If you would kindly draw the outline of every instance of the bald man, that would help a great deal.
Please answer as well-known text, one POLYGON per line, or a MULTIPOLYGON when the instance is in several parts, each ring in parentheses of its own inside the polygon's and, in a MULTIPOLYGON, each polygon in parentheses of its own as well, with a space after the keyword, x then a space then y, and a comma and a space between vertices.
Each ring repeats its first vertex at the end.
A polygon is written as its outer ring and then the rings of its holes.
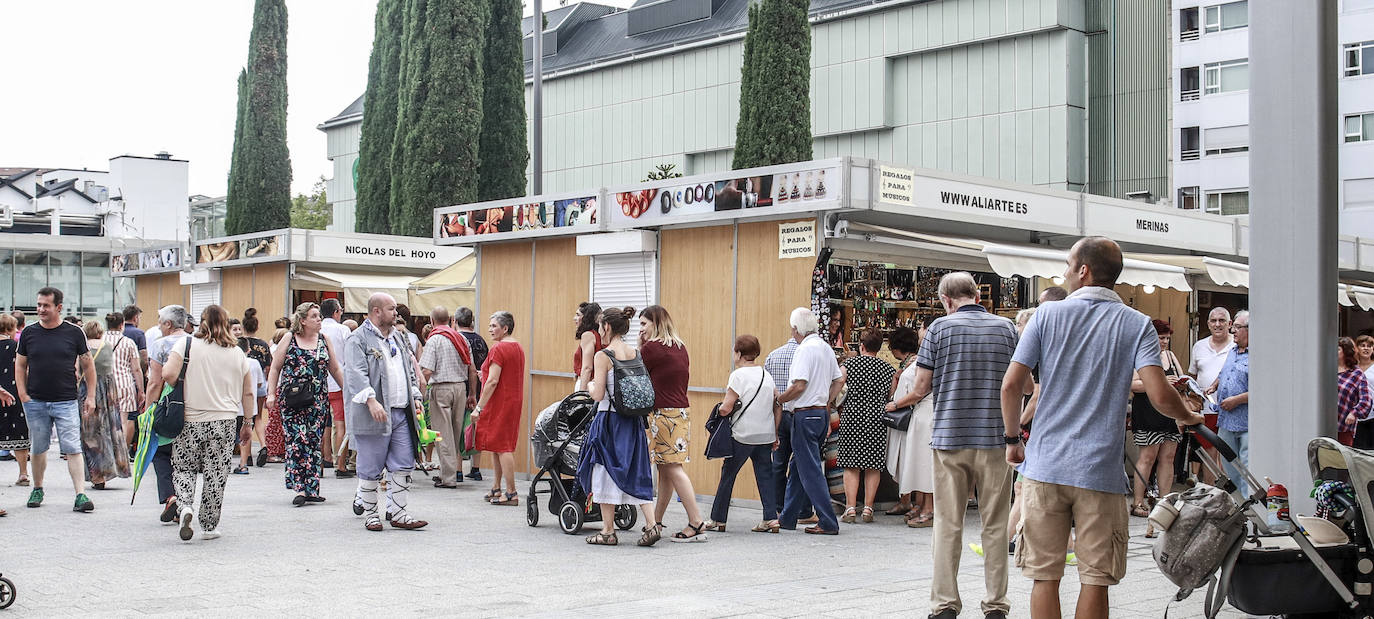
POLYGON ((344 343, 345 374, 344 379, 345 413, 350 441, 356 451, 358 488, 353 505, 354 513, 365 516, 365 528, 370 531, 384 530, 377 508, 379 484, 384 470, 390 473, 387 514, 393 528, 412 530, 427 526, 427 522, 413 517, 408 511, 408 495, 419 446, 416 417, 422 395, 414 370, 415 360, 404 333, 394 327, 397 315, 395 300, 388 294, 378 293, 371 296, 368 303, 368 317, 344 343))
POLYGON ((453 488, 463 481, 461 445, 465 411, 476 404, 476 372, 468 340, 452 327, 450 314, 445 307, 437 306, 431 312, 432 331, 423 348, 420 361, 421 372, 429 386, 431 422, 442 438, 438 445, 440 465, 439 475, 432 478, 436 487, 453 488))

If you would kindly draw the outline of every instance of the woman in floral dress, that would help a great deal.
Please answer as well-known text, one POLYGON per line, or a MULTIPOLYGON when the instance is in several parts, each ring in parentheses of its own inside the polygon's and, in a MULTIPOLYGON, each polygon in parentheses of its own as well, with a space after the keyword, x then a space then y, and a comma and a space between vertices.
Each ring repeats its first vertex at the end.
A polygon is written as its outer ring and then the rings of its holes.
MULTIPOLYGON (((96 374, 95 410, 90 416, 83 415, 81 426, 83 453, 87 471, 86 478, 96 490, 104 489, 106 481, 111 477, 126 478, 130 476, 128 448, 124 441, 123 424, 124 414, 121 410, 114 378, 116 347, 104 339, 105 329, 97 321, 89 321, 83 325, 88 347, 92 353, 96 374)), ((78 401, 86 401, 86 381, 78 381, 78 401)))
POLYGON ((343 377, 332 345, 321 335, 322 317, 317 304, 308 302, 299 305, 292 319, 291 334, 274 352, 268 384, 267 406, 281 411, 285 441, 285 485, 296 493, 292 504, 296 506, 325 501, 319 491, 319 478, 322 471, 321 442, 326 419, 331 413, 327 395, 326 372, 342 385, 343 377), (291 406, 285 393, 288 388, 296 385, 304 385, 310 394, 307 405, 300 407, 291 406))

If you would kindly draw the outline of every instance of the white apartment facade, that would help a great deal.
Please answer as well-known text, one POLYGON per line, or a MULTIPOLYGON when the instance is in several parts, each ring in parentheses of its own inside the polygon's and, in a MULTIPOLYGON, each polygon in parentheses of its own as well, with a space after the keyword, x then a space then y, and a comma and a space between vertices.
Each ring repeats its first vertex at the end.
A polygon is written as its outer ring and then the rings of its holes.
MULTIPOLYGON (((1172 23, 1173 176, 1174 198, 1177 207, 1227 215, 1247 215, 1249 211, 1249 3, 1245 0, 1173 0, 1172 23)), ((1339 175, 1340 233, 1374 237, 1374 0, 1341 0, 1338 19, 1338 48, 1330 51, 1339 55, 1339 129, 1339 175)))

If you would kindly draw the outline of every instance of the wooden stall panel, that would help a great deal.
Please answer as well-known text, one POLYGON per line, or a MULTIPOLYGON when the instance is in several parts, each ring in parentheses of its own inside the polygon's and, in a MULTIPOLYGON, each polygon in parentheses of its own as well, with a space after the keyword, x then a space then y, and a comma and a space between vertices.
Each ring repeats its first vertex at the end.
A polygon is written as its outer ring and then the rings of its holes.
POLYGON ((190 286, 181 286, 179 273, 168 273, 160 276, 159 308, 168 305, 177 304, 190 309, 190 286))
POLYGON ((221 304, 231 317, 242 317, 246 308, 254 307, 254 265, 236 268, 226 268, 221 271, 221 304))
MULTIPOLYGON (((515 322, 514 340, 520 343, 526 354, 526 369, 530 369, 531 326, 530 302, 531 296, 531 242, 513 242, 481 245, 481 271, 479 277, 480 292, 474 327, 492 345, 487 332, 490 315, 496 311, 510 311, 515 322)), ((528 373, 525 378, 525 399, 515 457, 518 470, 529 471, 530 462, 528 440, 533 421, 531 383, 528 373)), ((492 468, 488 458, 482 461, 483 467, 492 468)))
POLYGON ((1151 318, 1164 320, 1170 323, 1174 331, 1170 346, 1175 355, 1184 366, 1188 366, 1192 343, 1189 336, 1189 327, 1190 315, 1188 311, 1188 301, 1189 293, 1181 292, 1170 289, 1157 289, 1152 293, 1145 293, 1143 287, 1124 285, 1116 285, 1115 290, 1127 304, 1151 318))
POLYGON ((691 359, 690 384, 694 386, 723 387, 731 369, 731 352, 733 341, 731 330, 731 307, 734 260, 733 251, 734 233, 732 225, 678 230, 665 230, 660 233, 660 302, 670 313, 678 330, 688 347, 691 359))
MULTIPOLYGON (((572 372, 572 355, 577 345, 572 317, 579 303, 587 300, 590 282, 590 258, 576 256, 576 238, 537 241, 535 254, 534 311, 528 338, 533 342, 533 370, 572 372)), ((567 379, 567 388, 571 389, 573 379, 567 379)))
POLYGON ((528 437, 533 435, 534 422, 539 414, 549 405, 560 401, 571 392, 570 380, 561 377, 541 376, 530 376, 532 395, 528 404, 527 423, 516 454, 517 470, 533 474, 539 470, 539 463, 534 461, 528 437))
POLYGON ((769 352, 785 343, 790 336, 789 320, 791 311, 798 307, 810 307, 810 284, 815 257, 778 260, 778 231, 780 222, 759 222, 739 224, 739 262, 737 296, 737 334, 750 334, 760 339, 761 351, 760 364, 769 352))
POLYGON ((160 301, 161 277, 156 275, 135 276, 135 304, 144 310, 141 318, 139 327, 146 330, 156 326, 158 312, 163 305, 160 301))
POLYGON ((252 274, 252 306, 258 310, 258 317, 262 324, 261 331, 268 333, 276 318, 289 315, 294 309, 291 305, 288 289, 288 263, 275 263, 270 264, 253 265, 252 274))

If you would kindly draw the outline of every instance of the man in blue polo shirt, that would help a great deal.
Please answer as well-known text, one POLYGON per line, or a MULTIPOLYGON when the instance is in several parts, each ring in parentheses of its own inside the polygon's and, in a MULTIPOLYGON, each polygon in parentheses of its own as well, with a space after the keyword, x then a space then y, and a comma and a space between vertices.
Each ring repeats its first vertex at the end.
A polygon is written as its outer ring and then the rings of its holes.
POLYGON ((1189 411, 1162 371, 1158 338, 1149 318, 1124 304, 1112 288, 1122 269, 1122 253, 1115 241, 1102 237, 1087 237, 1076 243, 1068 255, 1065 286, 1072 293, 1063 301, 1042 305, 1023 333, 1001 388, 1002 415, 1006 433, 1006 458, 1023 475, 1021 538, 1015 558, 1024 575, 1035 581, 1031 599, 1032 618, 1060 617, 1059 585, 1064 569, 1064 553, 1071 527, 1077 531, 1076 550, 1081 587, 1076 612, 1079 617, 1108 617, 1108 588, 1125 576, 1128 521, 1124 459, 1125 408, 1133 373, 1138 371, 1151 404, 1161 413, 1186 425, 1203 424, 1203 416, 1189 411), (1023 393, 1035 368, 1039 368, 1040 396, 1030 441, 1024 448, 1018 435, 1023 393))

